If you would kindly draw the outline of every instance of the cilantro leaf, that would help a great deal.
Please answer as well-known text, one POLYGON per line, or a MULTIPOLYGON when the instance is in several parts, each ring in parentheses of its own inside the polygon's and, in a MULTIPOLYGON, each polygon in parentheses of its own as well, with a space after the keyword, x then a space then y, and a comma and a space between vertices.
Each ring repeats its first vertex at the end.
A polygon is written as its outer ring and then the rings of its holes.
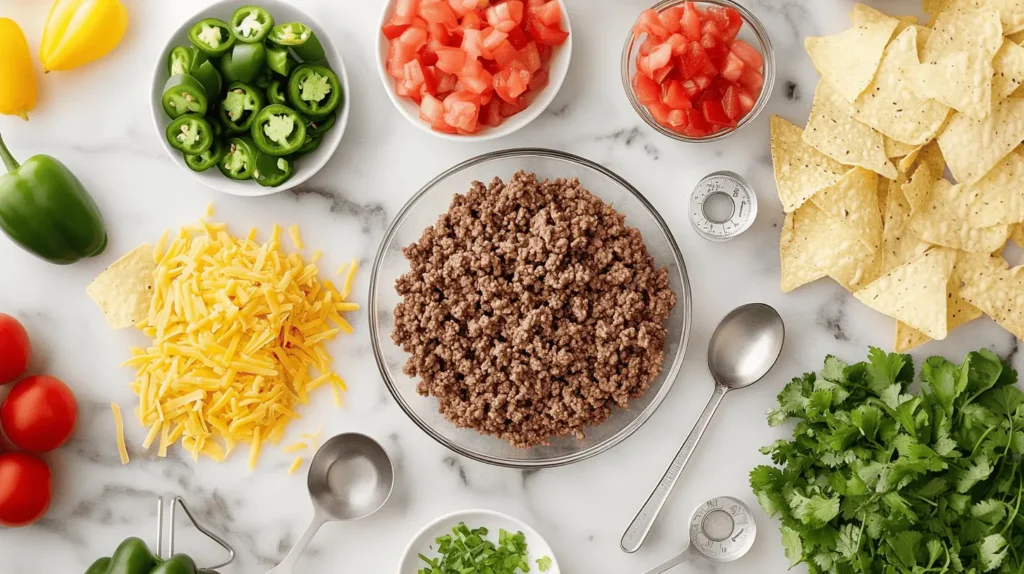
POLYGON ((848 364, 831 355, 825 358, 824 366, 821 373, 823 379, 840 385, 848 383, 845 372, 848 364))
POLYGON ((871 347, 869 351, 869 360, 866 367, 867 386, 876 393, 880 393, 885 389, 899 381, 901 371, 909 362, 909 356, 897 354, 887 354, 879 348, 871 347))
POLYGON ((853 523, 847 523, 840 528, 839 537, 836 547, 836 551, 845 558, 850 559, 859 551, 861 538, 861 531, 853 523))
POLYGON ((931 357, 922 365, 922 390, 929 394, 942 409, 948 414, 953 413, 953 402, 957 395, 966 387, 967 379, 966 372, 960 374, 958 367, 941 357, 931 357))
POLYGON ((997 415, 1012 417, 1016 414, 1017 408, 1024 403, 1024 392, 1013 386, 1005 386, 994 390, 986 394, 980 402, 997 415))
POLYGON ((983 539, 983 540, 978 546, 978 550, 979 558, 983 571, 991 571, 1000 566, 1006 557, 1007 553, 1007 540, 1000 534, 991 534, 983 539))
POLYGON ((795 491, 789 497, 788 502, 794 517, 805 524, 818 528, 829 522, 839 514, 840 501, 838 497, 832 497, 828 498, 818 495, 807 497, 795 491))
POLYGON ((784 525, 781 530, 782 538, 786 556, 790 561, 790 567, 795 566, 803 561, 803 548, 800 533, 784 525))

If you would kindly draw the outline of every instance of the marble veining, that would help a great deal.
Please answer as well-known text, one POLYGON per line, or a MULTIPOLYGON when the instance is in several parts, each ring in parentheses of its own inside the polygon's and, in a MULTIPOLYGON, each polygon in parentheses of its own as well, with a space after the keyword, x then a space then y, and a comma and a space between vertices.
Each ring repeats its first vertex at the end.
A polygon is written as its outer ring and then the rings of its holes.
MULTIPOLYGON (((564 574, 626 574, 645 570, 682 548, 690 511, 709 497, 732 494, 754 507, 760 535, 749 556, 733 564, 691 563, 677 571, 726 574, 787 572, 777 526, 759 510, 746 482, 749 469, 765 460, 756 450, 786 432, 767 427, 763 414, 788 379, 819 366, 827 353, 858 361, 868 345, 891 346, 893 322, 860 304, 836 284, 823 280, 789 294, 780 293, 777 249, 782 213, 775 195, 768 141, 768 116, 776 112, 801 125, 806 120, 817 75, 803 51, 803 37, 845 30, 854 0, 739 0, 762 19, 772 38, 779 67, 774 97, 763 115, 737 135, 709 145, 684 145, 657 134, 636 115, 623 93, 618 69, 622 43, 636 15, 654 0, 567 0, 573 24, 575 51, 569 77, 555 101, 531 126, 507 138, 475 145, 441 141, 409 124, 387 100, 372 60, 381 0, 294 0, 330 30, 344 55, 352 86, 352 115, 339 151, 319 174, 293 192, 258 198, 228 197, 202 187, 166 159, 148 114, 150 71, 167 35, 205 0, 128 0, 132 23, 126 42, 111 57, 78 71, 41 76, 41 102, 29 123, 0 116, 0 130, 18 158, 48 152, 68 164, 92 192, 106 218, 111 244, 103 256, 68 267, 48 266, 0 238, 0 310, 14 314, 29 328, 35 349, 31 370, 56 375, 74 387, 82 411, 72 442, 46 457, 55 472, 55 500, 48 516, 32 528, 0 530, 0 574, 76 573, 130 534, 154 541, 156 496, 181 494, 201 520, 236 546, 238 558, 223 574, 260 574, 281 560, 312 515, 302 475, 286 475, 292 456, 268 447, 256 472, 248 472, 243 455, 221 464, 194 462, 177 448, 164 460, 139 448, 146 431, 126 415, 131 464, 120 466, 108 404, 115 400, 132 412, 131 370, 120 366, 132 346, 146 343, 138 332, 110 332, 84 290, 89 281, 119 255, 201 215, 213 200, 217 218, 241 233, 255 225, 265 234, 273 223, 301 224, 307 251, 322 249, 327 273, 354 257, 368 270, 387 225, 414 192, 444 169, 480 153, 511 147, 545 146, 578 154, 611 168, 645 194, 669 224, 685 257, 695 301, 689 351, 675 388, 656 415, 629 440, 601 456, 572 466, 539 471, 520 471, 486 466, 446 451, 409 421, 382 384, 370 349, 366 309, 354 317, 357 335, 332 343, 337 369, 352 387, 341 409, 333 407, 329 391, 317 395, 290 433, 359 431, 380 439, 397 463, 395 495, 380 513, 358 522, 325 526, 300 564, 301 573, 393 574, 404 545, 423 524, 443 513, 475 506, 517 515, 540 531, 555 549, 564 574), (690 429, 712 390, 703 355, 715 323, 737 304, 760 300, 778 308, 786 322, 788 341, 778 366, 762 383, 728 396, 642 551, 633 556, 620 552, 617 541, 690 429), (742 174, 757 192, 761 209, 752 230, 730 242, 716 245, 700 239, 690 227, 685 209, 690 191, 702 176, 723 168, 742 174)), ((987 320, 977 320, 914 355, 918 361, 935 352, 955 357, 985 344, 1023 368, 1017 341, 987 320)), ((16 19, 37 46, 48 1, 0 0, 0 15, 16 19)), ((180 523, 179 547, 210 564, 221 555, 180 523)), ((916 14, 916 0, 870 0, 876 7, 916 14)), ((365 304, 369 272, 358 277, 356 299, 365 304)))

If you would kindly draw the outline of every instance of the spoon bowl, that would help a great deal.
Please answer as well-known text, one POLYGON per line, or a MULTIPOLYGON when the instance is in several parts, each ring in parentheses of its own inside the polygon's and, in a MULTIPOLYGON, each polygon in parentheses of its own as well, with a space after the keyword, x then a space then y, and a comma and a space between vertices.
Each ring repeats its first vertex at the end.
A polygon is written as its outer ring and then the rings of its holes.
POLYGON ((758 303, 738 307, 723 318, 713 335, 709 344, 708 361, 709 370, 716 383, 733 390, 748 386, 762 379, 774 365, 780 356, 785 337, 784 323, 778 313, 770 306, 758 303))
POLYGON ((370 515, 382 507, 389 497, 393 488, 394 474, 390 459, 381 445, 369 437, 354 432, 333 437, 321 446, 311 463, 307 479, 307 483, 314 505, 331 519, 341 521, 358 519, 370 515))

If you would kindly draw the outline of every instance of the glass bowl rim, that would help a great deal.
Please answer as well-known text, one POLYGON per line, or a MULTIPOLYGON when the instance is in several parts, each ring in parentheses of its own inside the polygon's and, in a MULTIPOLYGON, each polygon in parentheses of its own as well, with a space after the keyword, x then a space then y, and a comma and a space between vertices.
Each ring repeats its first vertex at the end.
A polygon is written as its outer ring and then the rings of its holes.
POLYGON ((601 454, 622 443, 647 422, 660 407, 673 387, 681 367, 686 352, 692 320, 691 289, 688 274, 682 253, 668 225, 651 203, 635 188, 616 173, 588 159, 565 152, 543 148, 514 148, 485 153, 458 163, 432 179, 422 187, 408 200, 389 225, 376 252, 370 278, 368 308, 371 346, 378 369, 387 389, 406 416, 430 437, 450 450, 475 461, 502 467, 521 469, 537 469, 559 467, 582 461, 601 454), (391 376, 383 356, 380 340, 380 325, 377 317, 379 277, 384 256, 410 212, 428 192, 441 182, 464 169, 496 159, 535 156, 566 161, 594 170, 618 184, 643 206, 664 235, 677 265, 682 282, 682 293, 677 293, 677 304, 683 304, 682 331, 676 356, 667 369, 663 366, 665 380, 650 404, 627 425, 609 438, 588 448, 569 454, 542 460, 513 460, 475 452, 450 441, 423 421, 402 396, 391 376))
POLYGON ((631 85, 630 64, 636 39, 633 28, 630 28, 623 50, 620 63, 621 81, 628 100, 636 113, 651 127, 663 135, 676 140, 689 143, 705 143, 719 141, 735 134, 754 121, 765 109, 773 91, 776 77, 776 66, 774 48, 769 35, 759 18, 744 6, 732 0, 662 0, 649 9, 659 12, 674 6, 682 5, 689 1, 701 4, 712 4, 736 9, 757 38, 761 48, 765 63, 764 68, 764 86, 754 107, 735 127, 701 138, 689 137, 661 126, 638 100, 631 85))

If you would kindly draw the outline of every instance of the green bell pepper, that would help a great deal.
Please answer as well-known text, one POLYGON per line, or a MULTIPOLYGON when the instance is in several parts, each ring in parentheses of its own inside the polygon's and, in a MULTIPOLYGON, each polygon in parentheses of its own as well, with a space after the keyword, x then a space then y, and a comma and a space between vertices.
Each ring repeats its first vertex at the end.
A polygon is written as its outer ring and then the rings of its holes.
POLYGON ((274 19, 266 9, 256 6, 242 6, 233 13, 231 20, 231 29, 234 36, 239 42, 252 43, 262 42, 271 31, 274 26, 274 19))
POLYGON ((198 79, 188 74, 178 74, 170 77, 164 85, 164 92, 162 96, 162 106, 166 114, 173 119, 190 112, 202 115, 208 111, 208 99, 206 89, 198 79))
POLYGON ((265 153, 276 156, 284 156, 298 151, 306 140, 306 128, 304 120, 301 115, 286 106, 280 105, 271 105, 262 109, 256 116, 251 128, 251 134, 256 147, 265 153))
POLYGON ((262 93, 248 84, 237 82, 230 85, 220 106, 220 123, 231 133, 244 133, 249 131, 257 113, 265 106, 266 102, 262 93))
POLYGON ((122 542, 115 551, 105 574, 148 574, 157 566, 158 560, 151 552, 145 542, 135 537, 130 537, 122 542))
POLYGON ((213 128, 207 119, 201 116, 193 114, 186 114, 172 121, 166 128, 166 139, 173 148, 187 155, 197 155, 209 150, 213 144, 214 136, 213 128))
POLYGON ((145 574, 197 574, 197 568, 195 563, 189 556, 182 554, 176 554, 156 566, 145 574))
POLYGON ((304 62, 316 62, 324 59, 326 55, 321 43, 311 28, 300 22, 291 22, 274 26, 268 37, 269 41, 275 44, 291 48, 295 55, 304 62))
POLYGON ((108 570, 111 559, 110 557, 105 557, 96 560, 85 572, 85 574, 106 574, 107 570, 108 570))
POLYGON ((221 60, 221 73, 227 82, 251 82, 264 70, 266 58, 266 49, 262 43, 237 43, 232 50, 224 55, 221 60))
POLYGON ((0 228, 19 246, 45 260, 57 264, 71 264, 83 258, 100 255, 108 243, 101 213, 93 200, 81 183, 69 169, 53 157, 45 155, 33 156, 19 166, 0 138, 0 157, 7 170, 7 174, 0 176, 0 228))
POLYGON ((270 104, 288 105, 288 101, 283 88, 282 84, 280 80, 274 80, 266 90, 267 99, 270 104))
POLYGON ((209 55, 216 57, 225 54, 235 44, 235 38, 226 22, 215 18, 207 18, 196 23, 190 29, 188 35, 191 42, 195 47, 209 55))
POLYGON ((311 64, 303 64, 294 71, 288 82, 288 94, 289 100, 293 107, 302 114, 311 117, 320 117, 331 113, 341 105, 343 97, 342 87, 337 75, 326 66, 311 64))
POLYGON ((218 165, 222 174, 231 179, 238 180, 245 180, 250 179, 255 168, 255 160, 256 148, 249 137, 236 137, 228 140, 227 144, 228 148, 226 153, 218 165))
POLYGON ((294 165, 291 160, 265 153, 261 150, 257 150, 255 164, 255 169, 251 177, 260 185, 266 187, 276 187, 282 184, 290 178, 294 172, 294 165))

